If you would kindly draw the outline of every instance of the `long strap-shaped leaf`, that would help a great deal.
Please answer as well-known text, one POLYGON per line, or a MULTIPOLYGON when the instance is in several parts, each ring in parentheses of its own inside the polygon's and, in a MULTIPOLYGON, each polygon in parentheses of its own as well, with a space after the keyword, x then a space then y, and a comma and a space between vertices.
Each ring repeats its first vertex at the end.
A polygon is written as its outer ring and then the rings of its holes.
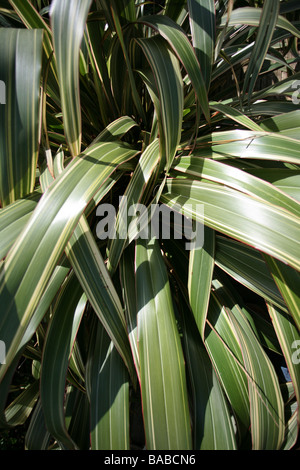
POLYGON ((277 376, 273 367, 270 361, 258 342, 250 326, 240 311, 238 316, 228 311, 229 317, 236 335, 241 346, 245 367, 247 371, 250 402, 251 432, 253 450, 278 450, 283 442, 285 425, 283 400, 280 389, 277 376))
POLYGON ((38 398, 39 392, 39 383, 36 379, 35 381, 26 386, 26 387, 5 410, 6 418, 9 424, 14 427, 15 426, 23 425, 31 413, 35 405, 38 398))
POLYGON ((71 449, 76 448, 76 444, 72 440, 67 431, 65 420, 64 406, 66 377, 68 365, 75 339, 87 301, 85 294, 82 293, 82 289, 75 275, 73 273, 68 279, 58 298, 51 320, 44 347, 43 354, 41 378, 41 399, 47 428, 50 433, 54 437, 67 448, 71 449))
POLYGON ((297 355, 297 349, 300 343, 300 336, 299 332, 290 316, 290 315, 271 304, 267 303, 270 316, 271 317, 273 326, 278 337, 279 342, 287 364, 289 372, 293 385, 298 405, 298 420, 299 422, 300 409, 299 405, 300 401, 300 375, 299 360, 294 358, 295 351, 297 355))
POLYGON ((140 360, 141 389, 147 449, 159 449, 182 450, 191 448, 191 435, 184 363, 178 330, 175 320, 167 273, 157 240, 153 239, 150 241, 138 240, 136 246, 136 282, 138 317, 138 344, 140 360))
POLYGON ((235 436, 228 406, 221 386, 207 352, 205 349, 200 336, 197 330, 197 326, 188 307, 183 302, 181 316, 181 326, 183 334, 184 349, 187 365, 189 372, 189 380, 193 401, 191 409, 193 410, 193 433, 194 449, 205 450, 231 450, 236 449, 236 443, 235 436))
POLYGON ((198 157, 180 157, 174 166, 175 170, 191 176, 216 182, 238 190, 254 197, 258 198, 271 204, 276 205, 300 217, 300 204, 271 184, 248 173, 232 166, 216 161, 209 159, 201 159, 198 157))
POLYGON ((251 130, 261 132, 261 127, 247 116, 237 109, 231 106, 226 105, 222 103, 210 102, 210 108, 223 114, 228 117, 242 126, 247 128, 251 130))
POLYGON ((127 116, 122 116, 111 123, 94 139, 93 144, 100 142, 111 142, 116 140, 120 140, 127 132, 135 126, 137 126, 136 122, 131 118, 127 116))
POLYGON ((212 0, 188 0, 189 18, 191 28, 192 42, 199 61, 207 89, 209 89, 211 75, 212 65, 214 61, 215 37, 216 33, 215 2, 212 0))
POLYGON ((50 66, 47 81, 47 91, 57 104, 60 105, 60 100, 57 75, 56 62, 53 58, 53 53, 52 32, 49 26, 44 19, 35 8, 29 0, 9 0, 9 2, 28 29, 39 29, 44 30, 43 40, 44 60, 44 64, 48 64, 50 60, 50 66))
POLYGON ((31 417, 27 432, 25 438, 25 450, 47 450, 51 437, 50 433, 46 429, 43 411, 40 398, 39 398, 31 417))
POLYGON ((117 168, 121 164, 133 157, 137 152, 119 143, 99 143, 86 151, 84 155, 76 158, 54 182, 41 199, 29 222, 5 260, 1 267, 0 280, 0 292, 1 304, 5 307, 1 310, 0 321, 0 334, 7 347, 7 364, 1 366, 0 373, 2 377, 8 364, 12 359, 25 330, 40 299, 56 264, 62 254, 69 239, 75 227, 89 202, 101 186, 117 168))
POLYGON ((0 198, 2 207, 7 205, 16 200, 26 196, 33 191, 35 183, 35 176, 38 155, 39 109, 39 97, 42 54, 42 30, 20 30, 8 28, 0 28, 0 81, 4 83, 5 91, 5 104, 1 97, 0 114, 0 198))
POLYGON ((128 214, 128 210, 134 207, 138 210, 138 204, 140 204, 143 194, 146 190, 150 179, 158 164, 160 156, 159 153, 159 141, 156 140, 148 146, 142 154, 135 170, 123 196, 120 202, 115 227, 116 234, 114 239, 109 240, 108 247, 109 253, 107 266, 108 270, 112 273, 116 270, 125 245, 127 240, 128 227, 134 218, 134 214, 128 214))
POLYGON ((120 262, 120 280, 122 291, 127 328, 129 341, 131 346, 132 354, 138 379, 140 380, 140 370, 138 345, 137 330, 137 303, 136 294, 135 271, 135 246, 133 242, 124 250, 120 262))
POLYGON ((129 437, 129 376, 124 364, 109 337, 100 322, 94 325, 95 330, 93 333, 87 364, 86 373, 87 391, 90 403, 91 421, 90 425, 91 445, 91 450, 128 450, 130 446, 129 437))
POLYGON ((178 0, 175 2, 171 0, 166 0, 165 3, 165 7, 163 13, 165 16, 170 18, 175 22, 180 23, 180 17, 182 17, 182 13, 185 17, 184 4, 185 6, 185 0, 178 0))
POLYGON ((300 219, 292 214, 236 191, 210 183, 189 180, 179 181, 170 180, 166 185, 168 192, 161 196, 161 201, 176 210, 194 218, 199 221, 233 238, 248 244, 290 265, 300 271, 299 251, 300 229, 300 219), (201 210, 197 211, 197 203, 201 210), (204 208, 204 219, 202 212, 204 208))
POLYGON ((189 40, 182 28, 166 16, 158 15, 149 15, 139 20, 157 31, 166 39, 176 55, 183 65, 184 66, 193 86, 200 105, 207 121, 210 122, 210 117, 209 106, 206 88, 201 69, 200 64, 189 40))
POLYGON ((183 83, 180 69, 179 62, 165 40, 160 36, 147 39, 138 39, 137 42, 142 48, 154 73, 160 101, 160 113, 161 119, 159 121, 162 166, 168 171, 174 159, 181 136, 181 130, 183 111, 183 83))
POLYGON ((243 92, 244 96, 248 90, 248 103, 250 103, 254 87, 265 58, 267 52, 276 26, 279 12, 280 2, 279 0, 265 0, 263 6, 260 22, 254 48, 252 52, 249 64, 245 76, 243 92))
MULTIPOLYGON (((111 9, 114 25, 122 50, 126 65, 129 81, 130 82, 132 98, 135 105, 138 113, 141 119, 146 123, 146 117, 144 109, 142 105, 141 98, 139 94, 136 86, 136 82, 134 78, 134 75, 128 51, 126 46, 125 39, 121 25, 121 20, 118 14, 115 2, 111 9)), ((123 4, 123 12, 125 9, 123 4)), ((130 1, 131 5, 133 4, 131 0, 130 1)), ((128 7, 128 2, 126 2, 126 3, 128 7)))
POLYGON ((197 140, 197 149, 193 154, 198 156, 211 157, 218 159, 236 157, 250 159, 275 160, 299 164, 300 158, 299 141, 286 137, 278 133, 274 133, 270 134, 244 130, 234 130, 230 131, 216 132, 197 140))
MULTIPOLYGON (((93 307, 100 320, 108 332, 108 333, 132 375, 133 371, 132 359, 129 347, 124 315, 122 306, 109 275, 99 250, 88 225, 85 216, 82 216, 79 221, 70 240, 67 245, 65 251, 72 267, 90 303, 93 307)), ((130 117, 123 117, 111 123, 94 141, 93 144, 100 142, 111 140, 116 140, 122 137, 135 123, 130 117)), ((102 199, 111 186, 110 179, 107 179, 95 196, 93 201, 96 205, 98 200, 102 199)), ((59 175, 63 170, 62 166, 57 171, 59 175)), ((58 154, 57 158, 62 155, 58 154)))
POLYGON ((23 229, 29 219, 41 196, 39 192, 35 192, 26 197, 8 205, 7 207, 0 210, 0 258, 5 257, 7 253, 23 229))
POLYGON ((283 309, 285 308, 283 299, 272 277, 269 269, 261 254, 255 249, 245 244, 238 242, 235 240, 226 238, 222 236, 217 236, 215 263, 218 266, 238 282, 273 304, 283 309))
POLYGON ((134 0, 99 0, 101 7, 105 14, 105 18, 108 20, 109 26, 113 29, 114 24, 113 21, 113 16, 117 15, 121 24, 126 23, 126 20, 130 22, 135 21, 136 17, 136 8, 134 0))
POLYGON ((216 295, 228 317, 230 328, 239 345, 241 352, 243 358, 240 365, 247 375, 250 404, 250 411, 252 443, 254 449, 279 449, 283 439, 285 424, 283 409, 283 400, 280 389, 277 376, 271 363, 260 344, 260 340, 255 334, 244 312, 235 299, 235 295, 231 293, 230 287, 218 281, 214 283, 216 295))
MULTIPOLYGON (((228 24, 230 26, 240 25, 245 24, 253 26, 259 26, 261 17, 262 10, 259 8, 245 7, 233 9, 228 24)), ((276 26, 285 30, 289 32, 299 38, 300 37, 300 33, 296 26, 294 25, 283 16, 279 15, 277 19, 276 26)), ((227 15, 224 15, 221 20, 220 26, 222 27, 226 25, 227 21, 227 15)))
POLYGON ((295 322, 300 332, 300 273, 283 263, 269 256, 265 256, 266 261, 271 273, 278 288, 281 293, 287 307, 295 322))
MULTIPOLYGON (((237 439, 242 442, 247 435, 250 423, 249 416, 249 408, 250 408, 247 384, 247 378, 243 366, 243 361, 239 343, 222 305, 213 292, 212 292, 207 315, 207 327, 205 333, 205 345, 215 370, 233 410, 237 426, 237 439)), ((219 283, 215 284, 219 288, 219 283)))
POLYGON ((65 251, 75 273, 97 315, 107 331, 117 350, 123 359, 132 376, 135 375, 132 360, 131 350, 130 350, 123 308, 99 250, 90 230, 89 226, 84 216, 80 220, 67 246, 65 251))
POLYGON ((214 266, 215 236, 215 232, 208 227, 205 227, 203 245, 201 248, 195 249, 190 252, 189 265, 189 270, 188 287, 190 304, 201 336, 204 340, 204 333, 206 322, 206 318, 210 295, 212 278, 214 266))
POLYGON ((81 114, 79 84, 79 57, 80 47, 84 32, 85 23, 92 0, 54 0, 51 4, 50 16, 53 33, 54 48, 56 56, 58 76, 60 88, 62 107, 64 125, 66 138, 73 157, 79 155, 81 148, 81 114))

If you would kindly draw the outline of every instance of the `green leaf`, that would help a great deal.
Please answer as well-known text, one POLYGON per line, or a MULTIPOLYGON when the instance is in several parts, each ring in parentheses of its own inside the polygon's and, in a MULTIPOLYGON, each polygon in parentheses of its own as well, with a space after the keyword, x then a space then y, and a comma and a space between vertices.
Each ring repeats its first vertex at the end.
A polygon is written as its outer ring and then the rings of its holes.
POLYGON ((44 31, 43 38, 43 48, 44 52, 43 63, 43 67, 48 67, 48 63, 50 66, 48 71, 47 84, 47 91, 58 105, 60 104, 56 62, 53 56, 52 31, 44 19, 33 6, 31 2, 22 0, 9 0, 10 5, 11 4, 18 15, 28 29, 39 29, 44 31))
POLYGON ((246 115, 237 109, 227 105, 220 103, 210 102, 210 108, 223 114, 231 119, 235 121, 242 126, 247 128, 251 130, 261 132, 261 127, 252 120, 246 115))
POLYGON ((285 308, 283 299, 272 277, 269 269, 261 254, 253 248, 239 242, 221 236, 217 236, 215 261, 218 266, 238 282, 265 299, 282 308, 285 308))
MULTIPOLYGON (((207 92, 200 65, 193 49, 186 35, 180 26, 175 23, 169 18, 167 16, 157 15, 149 15, 138 20, 155 29, 158 32, 166 39, 176 55, 183 65, 190 79, 193 86, 200 105, 202 109, 207 121, 210 122, 210 116, 207 92)), ((155 78, 159 72, 159 68, 154 68, 155 78)))
POLYGON ((296 410, 295 412, 295 408, 297 408, 297 405, 293 404, 292 403, 289 407, 291 411, 289 413, 289 418, 286 427, 285 440, 282 446, 282 450, 292 450, 297 440, 298 434, 298 414, 296 410))
POLYGON ((2 207, 26 196, 34 190, 38 152, 39 128, 39 99, 42 53, 42 30, 27 30, 8 28, 0 28, 0 81, 4 83, 5 103, 1 99, 0 112, 0 198, 2 207))
POLYGON ((25 450, 47 450, 51 437, 50 433, 47 431, 44 418, 43 411, 41 404, 41 400, 39 399, 32 414, 32 415, 25 438, 25 450))
POLYGON ((251 431, 252 441, 252 449, 257 450, 280 449, 284 436, 285 425, 283 401, 276 373, 271 363, 266 354, 260 346, 250 326, 245 318, 240 313, 238 316, 228 311, 229 317, 236 335, 240 343, 244 362, 247 373, 250 404, 251 431))
POLYGON ((53 34, 54 49, 57 63, 57 68, 61 99, 65 134, 73 158, 81 153, 81 112, 79 86, 79 53, 88 12, 91 4, 91 0, 72 0, 54 0, 51 4, 50 15, 53 34))
POLYGON ((247 378, 243 365, 243 360, 239 343, 237 338, 230 323, 224 307, 214 293, 212 292, 207 315, 207 327, 205 333, 205 346, 209 355, 215 371, 232 408, 235 417, 237 428, 237 439, 240 444, 245 445, 245 440, 249 429, 250 421, 249 410, 250 406, 248 393, 247 378))
MULTIPOLYGON (((146 124, 146 117, 137 88, 132 67, 128 50, 126 46, 126 38, 124 34, 123 30, 121 26, 121 21, 117 10, 115 2, 112 9, 110 8, 112 15, 113 20, 115 29, 118 37, 126 65, 128 76, 131 89, 131 95, 136 108, 141 120, 146 124)), ((130 0, 131 5, 133 0, 130 0)))
POLYGON ((176 57, 162 37, 157 36, 149 39, 137 39, 138 44, 141 46, 149 62, 154 74, 159 95, 160 103, 160 112, 161 120, 159 120, 161 150, 160 150, 163 167, 168 171, 176 153, 181 136, 181 128, 183 112, 183 83, 179 63, 176 57))
POLYGON ((129 208, 135 207, 137 212, 139 212, 139 206, 142 202, 143 193, 146 192, 149 182, 158 165, 160 157, 159 150, 159 141, 156 139, 153 143, 148 146, 142 154, 137 165, 130 181, 119 204, 119 209, 116 220, 114 229, 115 233, 114 234, 115 238, 111 238, 108 242, 108 249, 109 253, 108 257, 107 268, 110 273, 114 273, 117 267, 124 248, 126 244, 127 240, 128 231, 130 224, 134 224, 135 215, 128 212, 129 208))
POLYGON ((36 403, 39 393, 39 381, 35 381, 28 385, 25 390, 21 392, 5 410, 6 419, 10 426, 19 426, 24 424, 31 413, 36 403))
MULTIPOLYGON (((232 10, 228 24, 230 26, 242 25, 245 24, 253 26, 259 26, 260 22, 261 14, 261 9, 259 8, 243 7, 232 10)), ((300 34, 299 30, 289 21, 283 16, 279 15, 277 19, 276 26, 289 32, 299 38, 300 34)), ((220 27, 226 26, 227 21, 227 15, 224 15, 221 20, 220 27)))
POLYGON ((267 53, 277 22, 280 4, 279 0, 265 0, 263 6, 261 17, 259 22, 259 26, 256 38, 255 43, 247 69, 244 81, 243 92, 244 96, 248 91, 248 103, 250 103, 253 90, 267 53))
POLYGON ((196 150, 192 152, 194 156, 203 156, 218 159, 237 157, 243 159, 255 159, 275 161, 280 161, 299 164, 300 158, 299 144, 297 140, 289 138, 277 133, 272 134, 260 133, 253 131, 240 130, 216 132, 197 140, 196 150))
POLYGON ((299 331, 296 327, 295 324, 290 315, 271 304, 267 303, 270 316, 276 333, 281 346, 293 385, 298 405, 298 416, 299 418, 300 386, 300 377, 299 362, 297 350, 300 343, 300 338, 299 331))
POLYGON ((52 436, 56 438, 60 443, 68 449, 75 449, 76 445, 68 433, 66 428, 64 407, 66 376, 70 357, 75 339, 84 311, 86 304, 86 296, 82 293, 82 289, 75 275, 71 275, 68 280, 58 298, 47 334, 43 355, 41 374, 41 400, 47 428, 52 436))
POLYGON ((69 421, 68 426, 68 431, 75 443, 76 442, 79 449, 88 451, 90 448, 90 438, 89 434, 90 418, 90 410, 89 403, 86 392, 82 392, 82 391, 73 386, 68 386, 66 395, 67 395, 66 413, 68 417, 67 421, 69 421))
POLYGON ((181 305, 185 312, 181 312, 181 325, 183 332, 184 351, 189 373, 189 377, 192 399, 193 421, 193 441, 195 450, 236 450, 236 445, 235 434, 229 408, 223 391, 212 364, 202 342, 195 323, 189 310, 186 305, 181 305))
POLYGON ((185 0, 178 0, 175 2, 171 0, 166 0, 165 4, 165 8, 163 14, 167 17, 171 18, 174 21, 178 21, 182 14, 182 10, 184 10, 184 8, 185 0))
POLYGON ((4 208, 0 210, 0 258, 5 257, 7 253, 28 221, 42 194, 35 192, 28 196, 18 200, 4 208))
POLYGON ((299 257, 300 221, 299 217, 252 197, 216 184, 189 180, 178 180, 170 179, 166 185, 166 192, 161 197, 161 201, 177 211, 195 219, 200 222, 235 239, 254 247, 288 264, 296 269, 300 269, 299 257), (279 233, 277 227, 282 227, 279 233))
POLYGON ((299 139, 300 117, 300 111, 298 108, 297 110, 285 113, 285 112, 273 117, 264 120, 260 125, 261 128, 269 132, 279 132, 287 136, 297 139, 299 139))
POLYGON ((0 282, 0 295, 5 306, 0 315, 0 329, 1 335, 7 346, 7 364, 1 366, 0 375, 4 374, 6 368, 12 359, 20 341, 58 261, 61 256, 72 233, 88 204, 97 193, 100 187, 120 165, 134 156, 136 152, 123 144, 113 143, 99 143, 86 150, 84 154, 73 160, 47 190, 41 199, 29 222, 10 251, 1 267, 0 282))
POLYGON ((266 262, 277 286, 284 300, 286 305, 298 328, 300 331, 300 298, 299 291, 300 275, 299 271, 296 271, 283 263, 269 256, 265 256, 266 262))
POLYGON ((214 62, 215 42, 216 32, 215 3, 213 0, 188 0, 189 18, 192 37, 192 42, 201 67, 207 90, 208 90, 210 85, 212 65, 214 62))
POLYGON ((288 211, 294 214, 298 217, 300 216, 300 205, 284 193, 272 185, 258 178, 254 177, 247 172, 226 164, 208 159, 201 159, 197 157, 182 157, 175 161, 174 169, 186 175, 201 179, 212 181, 232 188, 259 199, 270 204, 275 205, 288 211))
POLYGON ((136 17, 136 8, 134 0, 100 0, 99 2, 102 8, 105 13, 106 18, 111 21, 109 22, 111 29, 113 26, 113 22, 112 17, 117 15, 121 24, 127 24, 126 20, 130 22, 135 21, 136 17))
MULTIPOLYGON (((60 290, 61 287, 70 271, 70 267, 64 255, 61 259, 55 268, 48 283, 34 312, 28 323, 25 327, 22 333, 18 346, 18 350, 25 346, 27 342, 31 339, 45 315, 50 307, 53 300, 60 290)), ((16 350, 13 352, 16 353, 16 350)))
POLYGON ((221 293, 223 304, 228 306, 239 315, 241 310, 247 320, 260 343, 267 350, 269 350, 281 355, 281 349, 271 322, 269 317, 263 307, 263 303, 260 305, 251 303, 251 299, 244 298, 240 295, 238 290, 239 284, 233 283, 229 277, 223 272, 216 268, 216 277, 213 281, 213 287, 217 293, 215 294, 221 293))
POLYGON ((180 340, 175 319, 167 274, 157 240, 154 239, 148 242, 138 239, 136 247, 136 288, 138 315, 137 319, 138 329, 138 340, 140 360, 141 389, 146 439, 146 446, 148 450, 186 450, 191 449, 191 434, 184 362, 180 340))
POLYGON ((135 276, 135 265, 134 267, 135 259, 135 246, 132 242, 123 252, 120 262, 120 279, 124 304, 124 308, 128 333, 128 337, 130 342, 132 354, 135 365, 136 372, 140 382, 140 363, 137 332, 137 310, 135 276))
POLYGON ((299 203, 300 201, 300 189, 299 191, 300 183, 300 171, 296 170, 283 169, 275 168, 271 168, 265 169, 259 168, 257 169, 248 169, 247 171, 257 177, 265 180, 271 183, 275 186, 281 191, 287 194, 294 199, 299 203))
POLYGON ((91 450, 127 450, 130 448, 129 437, 129 377, 123 362, 106 332, 101 324, 98 322, 94 325, 95 331, 92 337, 86 371, 87 391, 90 404, 91 424, 91 450))
POLYGON ((207 227, 205 227, 203 237, 204 235, 203 245, 201 248, 197 248, 190 251, 189 264, 189 269, 188 288, 190 305, 194 315, 196 323, 203 340, 206 322, 206 318, 210 295, 214 264, 215 239, 215 235, 214 231, 207 227))
POLYGON ((121 303, 97 245, 93 237, 86 219, 82 216, 65 250, 66 254, 89 301, 109 335, 132 375, 134 376, 131 352, 129 345, 123 307, 121 303))
POLYGON ((119 140, 130 130, 137 125, 135 121, 131 118, 127 116, 122 116, 111 123, 94 139, 93 144, 100 142, 111 142, 115 140, 119 140))

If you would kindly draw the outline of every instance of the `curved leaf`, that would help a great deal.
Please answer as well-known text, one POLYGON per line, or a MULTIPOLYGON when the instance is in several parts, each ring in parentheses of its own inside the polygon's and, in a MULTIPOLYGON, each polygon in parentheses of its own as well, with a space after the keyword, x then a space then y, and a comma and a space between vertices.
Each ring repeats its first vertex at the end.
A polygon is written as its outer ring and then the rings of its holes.
POLYGON ((60 89, 63 117, 66 138, 73 158, 81 153, 81 113, 79 89, 79 57, 80 47, 83 36, 85 24, 92 0, 61 0, 54 0, 51 4, 50 14, 55 54, 56 56, 58 77, 60 89))
POLYGON ((300 271, 299 251, 300 229, 300 219, 294 215, 236 191, 215 184, 189 180, 170 180, 166 183, 166 191, 161 197, 161 201, 170 207, 188 216, 192 217, 210 227, 244 243, 248 244, 288 264, 300 271), (204 207, 204 219, 201 211, 204 207), (277 227, 281 228, 279 232, 277 227))
POLYGON ((214 62, 215 42, 216 32, 216 19, 215 2, 212 0, 188 0, 189 18, 192 37, 192 42, 202 70, 207 89, 209 89, 212 65, 214 62))
MULTIPOLYGON (((245 24, 253 26, 259 26, 261 15, 261 8, 246 7, 238 8, 232 11, 228 24, 230 26, 245 24)), ((299 38, 300 34, 299 30, 290 22, 283 16, 279 15, 276 24, 277 27, 285 30, 289 32, 293 35, 299 38)), ((224 15, 221 20, 220 26, 222 27, 226 25, 227 21, 227 15, 224 15)))
POLYGON ((75 159, 60 175, 48 189, 41 199, 29 222, 13 247, 1 267, 0 282, 0 296, 5 307, 1 312, 0 319, 0 329, 1 335, 7 346, 7 364, 0 367, 0 375, 3 376, 6 368, 13 356, 47 284, 50 277, 75 227, 89 202, 109 176, 123 163, 134 156, 136 152, 122 144, 114 143, 99 143, 86 150, 85 154, 75 159))
POLYGON ((136 39, 143 50, 147 58, 154 73, 159 94, 161 120, 159 120, 160 134, 161 156, 163 167, 168 171, 172 163, 181 137, 181 128, 183 112, 183 83, 179 63, 175 55, 168 46, 165 40, 161 36, 145 39, 136 39))
POLYGON ((248 93, 248 103, 250 103, 253 90, 270 44, 277 22, 280 4, 279 0, 265 0, 263 6, 259 24, 259 26, 254 46, 247 69, 244 81, 243 92, 244 96, 247 91, 248 93))
POLYGON ((91 422, 91 450, 128 450, 130 446, 129 443, 129 380, 127 371, 121 359, 109 337, 106 333, 101 323, 97 322, 90 346, 90 350, 86 370, 87 390, 90 404, 91 422))
POLYGON ((139 20, 139 21, 150 26, 160 33, 168 42, 179 59, 185 68, 188 75, 192 83, 200 105, 208 122, 210 122, 210 117, 207 93, 205 84, 200 66, 192 46, 182 28, 165 15, 149 15, 139 20))
POLYGON ((211 362, 199 335, 195 324, 187 307, 183 305, 184 312, 181 313, 181 326, 183 330, 184 351, 189 371, 189 377, 191 385, 191 391, 193 399, 193 404, 192 408, 194 417, 193 422, 194 449, 201 450, 235 450, 237 447, 232 417, 221 386, 211 362))
POLYGON ((190 305, 194 315, 201 337, 204 338, 204 333, 206 322, 206 318, 210 295, 213 272, 214 267, 215 237, 215 232, 206 226, 204 229, 204 238, 203 247, 191 250, 189 260, 189 267, 188 288, 190 305))
POLYGON ((138 342, 140 361, 141 389, 147 449, 160 450, 182 450, 191 448, 191 434, 183 355, 178 330, 176 325, 168 280, 163 260, 159 248, 158 243, 155 239, 150 241, 138 240, 136 246, 136 275, 138 342))
POLYGON ((42 31, 37 29, 28 31, 20 29, 6 28, 0 28, 0 84, 4 83, 5 91, 5 104, 1 97, 0 114, 0 196, 2 207, 33 192, 35 183, 39 137, 39 107, 40 83, 42 60, 42 31))
POLYGON ((86 304, 86 296, 82 293, 82 289, 76 277, 73 274, 68 280, 59 296, 51 321, 47 335, 43 355, 41 374, 41 400, 47 428, 51 435, 68 449, 75 449, 76 445, 68 433, 66 427, 64 406, 66 377, 69 360, 75 339, 86 304))
POLYGON ((110 273, 114 273, 117 267, 124 248, 127 241, 128 231, 130 224, 134 224, 134 214, 129 214, 128 211, 130 207, 136 207, 138 213, 138 205, 142 203, 142 197, 144 192, 146 191, 152 176, 158 165, 160 157, 159 150, 159 142, 156 138, 145 150, 141 156, 130 181, 120 201, 119 208, 114 228, 115 234, 114 233, 115 238, 110 239, 108 243, 108 248, 109 252, 107 266, 110 273))

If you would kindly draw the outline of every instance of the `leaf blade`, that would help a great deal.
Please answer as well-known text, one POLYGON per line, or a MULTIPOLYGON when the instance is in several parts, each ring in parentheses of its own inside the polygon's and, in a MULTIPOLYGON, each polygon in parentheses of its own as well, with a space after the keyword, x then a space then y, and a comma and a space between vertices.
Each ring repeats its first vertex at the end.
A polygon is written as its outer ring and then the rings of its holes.
POLYGON ((57 70, 60 89, 62 108, 65 132, 70 151, 73 157, 79 155, 81 151, 81 113, 79 87, 79 55, 80 47, 83 36, 85 24, 91 3, 91 0, 84 1, 80 0, 75 0, 72 4, 72 8, 69 0, 64 0, 60 1, 54 0, 51 4, 50 16, 53 35, 54 48, 57 62, 57 70))
POLYGON ((6 104, 0 106, 0 119, 1 123, 0 130, 0 184, 0 199, 3 207, 33 192, 35 183, 35 176, 38 154, 39 128, 39 95, 42 55, 42 30, 21 30, 10 28, 0 28, 0 79, 5 85, 6 104))
POLYGON ((138 239, 136 247, 136 272, 138 316, 138 339, 140 359, 142 404, 143 402, 146 443, 148 449, 191 449, 191 437, 183 357, 177 329, 173 315, 173 309, 169 291, 168 282, 158 245, 153 240, 147 243, 138 239), (172 357, 172 365, 167 358, 172 357))

